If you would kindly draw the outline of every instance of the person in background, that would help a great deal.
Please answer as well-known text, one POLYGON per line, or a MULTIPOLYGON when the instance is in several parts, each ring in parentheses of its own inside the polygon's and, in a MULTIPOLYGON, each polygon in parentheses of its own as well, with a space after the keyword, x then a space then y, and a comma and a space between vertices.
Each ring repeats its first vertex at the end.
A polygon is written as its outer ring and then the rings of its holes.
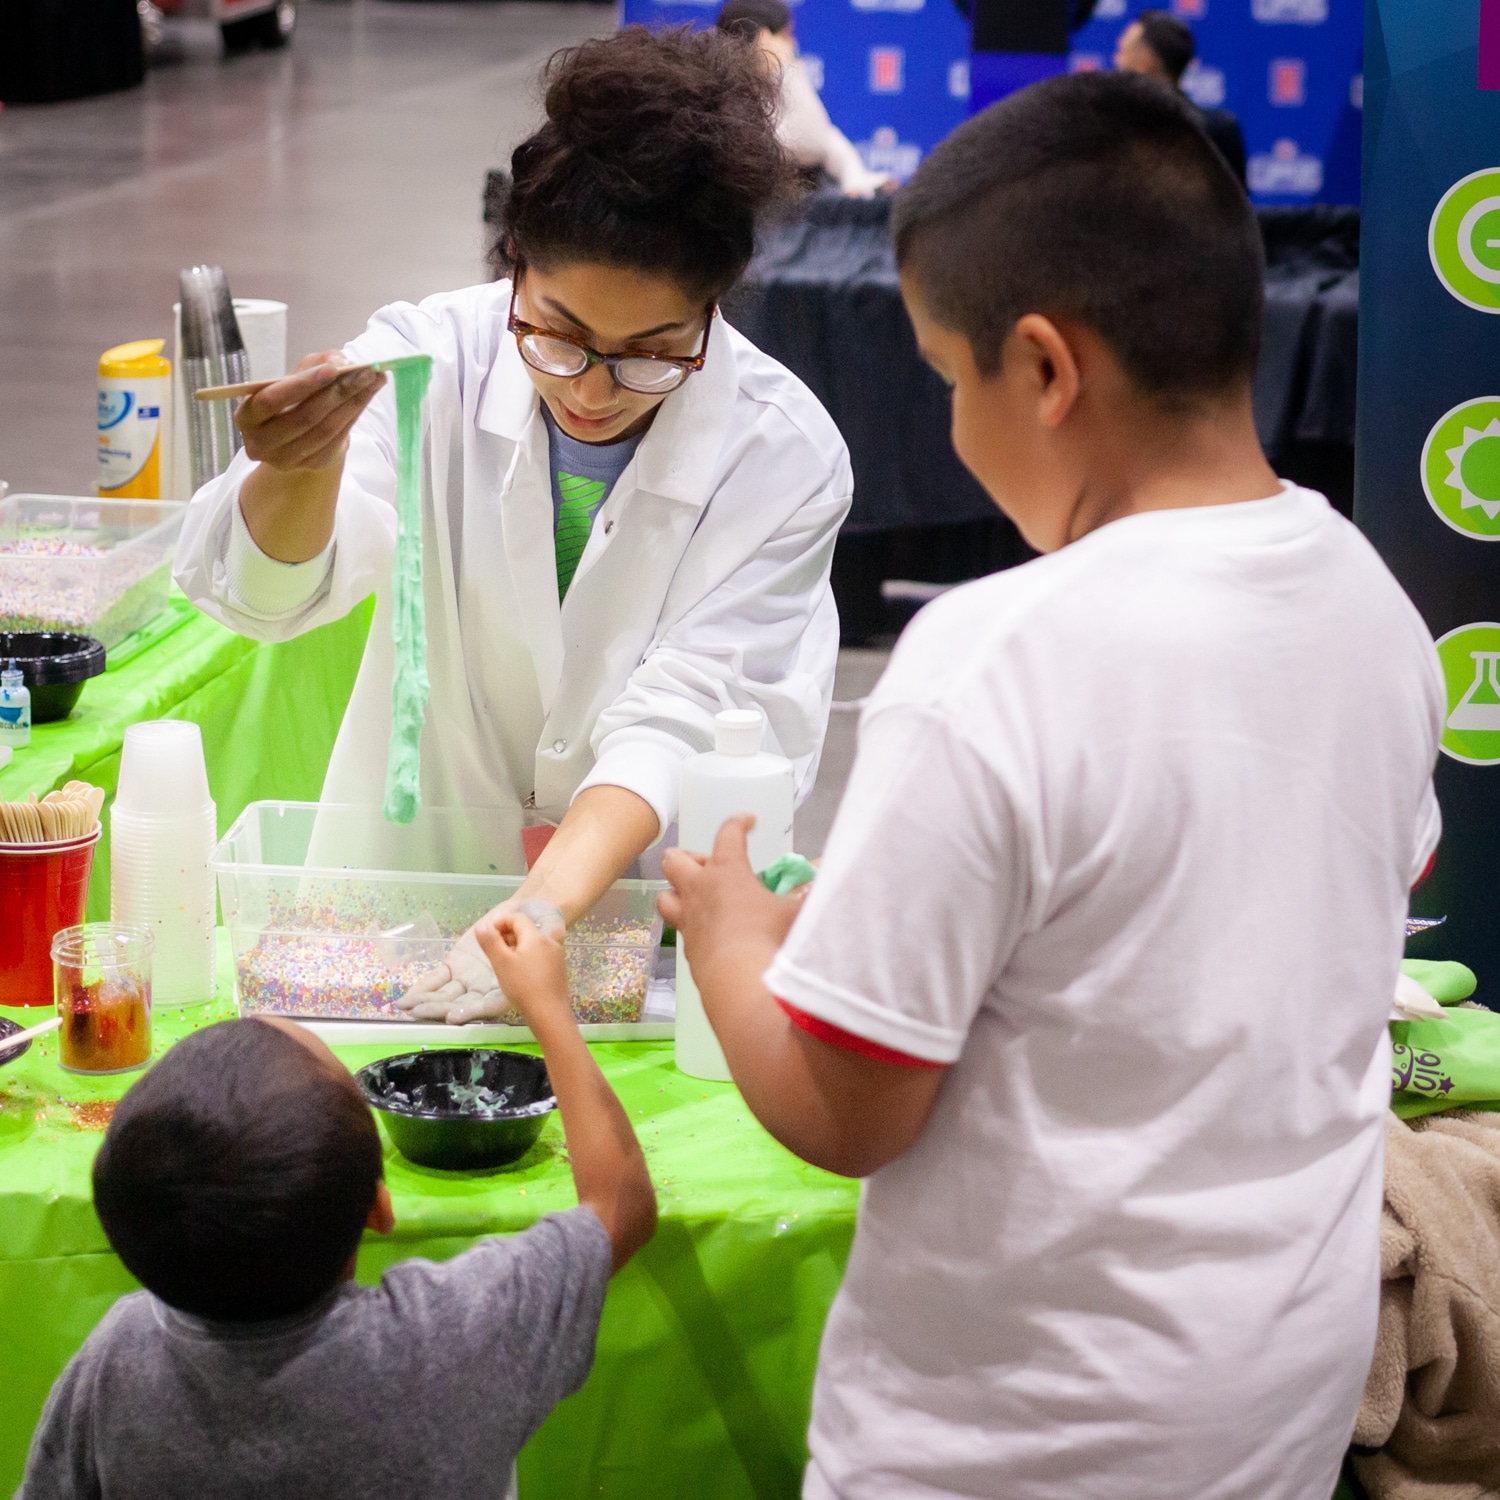
POLYGON ((718 28, 757 45, 768 71, 779 80, 780 97, 776 123, 777 137, 799 168, 826 172, 847 196, 870 197, 895 185, 890 175, 870 171, 851 142, 833 124, 797 51, 790 10, 783 0, 728 0, 718 15, 718 28))
POLYGON ((116 1111, 92 1171, 96 1210, 113 1249, 146 1289, 117 1300, 54 1384, 35 1432, 18 1500, 253 1500, 398 1495, 414 1500, 500 1494, 518 1451, 559 1400, 580 1387, 591 1366, 608 1279, 654 1234, 655 1193, 628 1118, 581 1037, 569 1003, 563 946, 520 916, 481 923, 477 938, 540 1043, 564 1128, 578 1207, 548 1215, 518 1235, 490 1238, 440 1264, 414 1257, 391 1267, 374 1287, 354 1283, 355 1259, 364 1229, 389 1234, 396 1222, 377 1127, 353 1077, 318 1038, 293 1022, 259 1016, 210 1026, 178 1043, 128 1092, 116 1111))
MULTIPOLYGON (((1185 22, 1161 10, 1153 9, 1144 11, 1123 30, 1118 42, 1114 58, 1116 70, 1160 78, 1180 92, 1182 78, 1197 51, 1193 33, 1185 22)), ((1203 109, 1189 102, 1201 125, 1229 164, 1243 187, 1246 183, 1246 150, 1240 125, 1233 112, 1223 109, 1203 109)))

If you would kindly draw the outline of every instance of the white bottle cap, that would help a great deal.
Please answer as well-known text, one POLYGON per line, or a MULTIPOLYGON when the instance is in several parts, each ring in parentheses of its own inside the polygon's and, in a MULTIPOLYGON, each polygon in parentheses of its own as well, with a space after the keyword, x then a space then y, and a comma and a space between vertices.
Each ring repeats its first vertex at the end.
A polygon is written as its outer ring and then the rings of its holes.
POLYGON ((715 715, 715 751, 721 754, 740 756, 753 756, 762 749, 764 717, 759 709, 740 710, 723 710, 715 715))

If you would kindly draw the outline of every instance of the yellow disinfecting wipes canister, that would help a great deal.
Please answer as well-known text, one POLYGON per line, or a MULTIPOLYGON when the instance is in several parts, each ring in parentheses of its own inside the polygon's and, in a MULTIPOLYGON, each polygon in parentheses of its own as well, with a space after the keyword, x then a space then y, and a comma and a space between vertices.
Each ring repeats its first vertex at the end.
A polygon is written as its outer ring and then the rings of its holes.
POLYGON ((161 416, 167 402, 171 371, 171 362, 160 354, 166 340, 154 339, 125 343, 105 352, 98 363, 98 492, 104 496, 131 498, 160 498, 161 416))

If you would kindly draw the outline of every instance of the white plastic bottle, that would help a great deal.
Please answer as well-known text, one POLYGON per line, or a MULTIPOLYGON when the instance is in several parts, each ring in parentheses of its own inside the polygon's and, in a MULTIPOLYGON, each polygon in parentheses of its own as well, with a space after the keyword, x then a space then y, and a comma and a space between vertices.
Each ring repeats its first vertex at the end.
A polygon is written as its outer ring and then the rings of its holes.
MULTIPOLYGON (((684 849, 709 854, 722 823, 736 814, 751 813, 757 820, 748 838, 750 863, 757 873, 791 851, 795 785, 790 760, 762 750, 764 718, 759 710, 724 710, 715 717, 715 750, 687 760, 682 767, 679 812, 679 843, 684 849)), ((699 1079, 728 1080, 731 1074, 708 1020, 682 948, 679 943, 676 973, 675 1059, 678 1069, 699 1079)))
POLYGON ((15 749, 30 746, 32 715, 30 692, 23 684, 23 674, 12 657, 0 673, 0 744, 15 749))

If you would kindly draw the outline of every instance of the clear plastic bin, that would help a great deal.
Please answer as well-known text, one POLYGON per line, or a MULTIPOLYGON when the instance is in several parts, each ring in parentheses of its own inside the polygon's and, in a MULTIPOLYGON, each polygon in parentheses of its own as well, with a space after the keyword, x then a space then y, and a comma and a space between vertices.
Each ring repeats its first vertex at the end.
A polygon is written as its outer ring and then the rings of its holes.
MULTIPOLYGON (((237 998, 244 1013, 269 1012, 310 1020, 410 1022, 393 1003, 476 919, 517 890, 524 880, 520 815, 502 810, 428 808, 406 827, 387 823, 378 808, 280 802, 252 802, 217 845, 212 862, 234 955, 237 998)), ((581 1024, 610 1027, 640 1023, 663 927, 654 907, 662 882, 626 880, 617 882, 569 933, 566 948, 573 1010, 581 1024)), ((505 1024, 520 1025, 519 1014, 498 1018, 505 1024)))
POLYGON ((0 499, 0 631, 63 631, 93 636, 109 648, 154 618, 166 605, 171 579, 171 566, 186 507, 183 502, 19 494, 0 499))

